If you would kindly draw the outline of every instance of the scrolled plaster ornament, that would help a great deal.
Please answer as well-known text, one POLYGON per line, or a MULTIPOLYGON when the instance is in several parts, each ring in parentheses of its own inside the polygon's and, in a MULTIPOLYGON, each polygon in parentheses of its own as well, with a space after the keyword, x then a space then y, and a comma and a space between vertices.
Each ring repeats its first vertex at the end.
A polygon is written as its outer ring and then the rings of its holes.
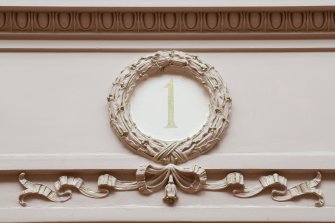
POLYGON ((34 195, 38 195, 43 197, 51 201, 56 202, 64 202, 70 199, 71 199, 71 195, 63 193, 62 196, 58 196, 56 191, 53 190, 49 187, 43 184, 37 183, 33 183, 29 181, 25 178, 25 173, 21 173, 19 176, 19 180, 20 184, 26 189, 19 195, 19 201, 20 205, 25 206, 26 206, 26 202, 24 200, 27 196, 34 195))
POLYGON ((305 182, 304 182, 294 187, 287 190, 288 191, 272 190, 271 195, 274 200, 282 202, 283 201, 287 201, 300 196, 307 194, 311 194, 317 197, 319 199, 318 200, 315 204, 315 206, 320 207, 324 206, 325 202, 322 191, 321 190, 316 188, 321 182, 321 173, 319 172, 318 171, 316 176, 313 180, 305 182))
POLYGON ((210 65, 204 62, 197 57, 178 51, 159 51, 146 57, 142 57, 135 63, 125 68, 117 78, 113 84, 112 89, 108 97, 110 120, 111 125, 120 139, 133 151, 158 163, 165 164, 178 164, 183 163, 200 155, 212 149, 221 139, 229 123, 229 116, 231 109, 231 98, 225 83, 219 73, 210 65), (129 101, 132 93, 138 83, 144 76, 158 74, 165 70, 178 71, 189 75, 201 83, 208 91, 210 100, 209 107, 209 115, 207 121, 198 132, 193 135, 182 140, 168 141, 153 138, 141 132, 133 121, 130 114, 130 105, 129 101))
POLYGON ((72 190, 70 189, 76 189, 82 194, 88 197, 95 198, 102 198, 107 196, 109 192, 106 190, 99 188, 99 191, 94 191, 86 186, 81 178, 68 176, 61 176, 58 181, 55 182, 54 186, 58 195, 60 196, 67 195, 72 196, 72 190))
POLYGON ((260 177, 259 184, 252 187, 246 187, 244 183, 244 176, 240 173, 236 172, 228 173, 222 180, 208 180, 206 170, 197 165, 190 167, 180 167, 170 164, 169 165, 160 167, 149 165, 141 166, 136 172, 134 180, 126 181, 122 181, 109 174, 103 174, 98 179, 98 185, 99 191, 94 191, 85 187, 82 179, 78 178, 63 176, 55 183, 55 191, 45 185, 32 183, 24 178, 24 173, 20 174, 19 179, 20 183, 27 189, 23 191, 19 197, 20 204, 25 206, 24 198, 29 195, 36 194, 44 197, 54 202, 63 202, 71 199, 72 191, 62 192, 62 188, 74 187, 85 196, 98 199, 106 197, 110 194, 109 190, 122 191, 128 191, 137 190, 143 194, 151 194, 164 189, 166 193, 162 200, 171 205, 177 201, 177 190, 178 188, 187 193, 195 194, 201 191, 206 191, 231 192, 224 189, 238 186, 240 189, 233 190, 234 196, 238 198, 254 197, 266 188, 276 188, 271 191, 272 200, 281 202, 290 200, 296 197, 311 194, 315 195, 318 199, 316 206, 322 207, 325 203, 321 190, 316 188, 321 181, 321 173, 317 172, 316 178, 310 181, 305 182, 288 189, 286 178, 275 173, 271 175, 260 177))
POLYGON ((19 181, 22 186, 26 188, 19 196, 19 201, 22 206, 26 206, 26 202, 23 200, 28 196, 33 195, 37 195, 46 198, 51 201, 56 202, 64 202, 72 198, 72 191, 71 189, 75 188, 82 194, 88 197, 93 198, 102 198, 106 197, 109 193, 109 191, 104 189, 97 191, 92 190, 85 186, 84 182, 81 178, 68 176, 61 176, 58 181, 55 182, 54 185, 55 190, 52 189, 44 184, 36 183, 31 182, 25 178, 25 173, 21 173, 19 176, 19 181))
POLYGON ((234 190, 233 192, 235 196, 243 198, 252 197, 258 194, 264 190, 265 188, 272 187, 278 187, 284 193, 286 193, 287 189, 286 187, 287 183, 287 179, 286 178, 275 173, 276 174, 265 176, 263 176, 259 178, 259 184, 253 187, 247 188, 245 188, 241 190, 234 190))

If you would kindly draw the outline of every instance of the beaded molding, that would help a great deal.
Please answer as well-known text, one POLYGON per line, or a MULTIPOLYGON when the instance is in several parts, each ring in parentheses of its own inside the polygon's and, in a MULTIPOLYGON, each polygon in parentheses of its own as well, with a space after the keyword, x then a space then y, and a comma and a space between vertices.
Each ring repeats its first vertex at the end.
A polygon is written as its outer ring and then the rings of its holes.
POLYGON ((171 163, 176 164, 182 163, 199 156, 213 148, 221 139, 229 123, 228 119, 231 109, 231 99, 227 88, 220 74, 210 65, 205 63, 196 56, 189 55, 183 52, 177 51, 159 51, 146 57, 142 57, 135 63, 125 68, 117 78, 113 84, 112 90, 108 97, 110 120, 111 125, 120 139, 133 151, 158 163, 165 164, 171 163), (188 74, 197 80, 208 90, 209 96, 209 115, 207 121, 198 132, 192 136, 182 140, 168 141, 153 138, 141 132, 132 120, 130 113, 130 105, 129 100, 133 91, 140 80, 146 76, 160 73, 166 70, 177 71, 188 74))

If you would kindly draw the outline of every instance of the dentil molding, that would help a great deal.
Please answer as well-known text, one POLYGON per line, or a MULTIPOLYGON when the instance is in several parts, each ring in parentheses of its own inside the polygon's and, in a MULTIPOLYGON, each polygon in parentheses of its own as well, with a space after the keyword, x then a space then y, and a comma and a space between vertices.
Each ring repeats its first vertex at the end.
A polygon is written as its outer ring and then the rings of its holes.
POLYGON ((50 7, 1 7, 0 12, 0 39, 24 39, 28 38, 35 39, 53 38, 74 39, 104 39, 126 38, 131 39, 148 38, 171 39, 185 38, 189 39, 200 38, 215 39, 234 38, 262 38, 333 38, 335 33, 335 10, 331 7, 272 7, 210 8, 123 8, 102 8, 50 7))

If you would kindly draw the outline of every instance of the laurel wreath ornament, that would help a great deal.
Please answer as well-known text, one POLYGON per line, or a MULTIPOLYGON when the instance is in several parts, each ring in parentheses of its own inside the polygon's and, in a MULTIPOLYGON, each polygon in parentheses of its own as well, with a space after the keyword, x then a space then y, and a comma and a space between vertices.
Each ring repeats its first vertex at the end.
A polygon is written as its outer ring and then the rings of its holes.
POLYGON ((130 149, 138 154, 161 164, 180 164, 199 156, 205 153, 214 147, 221 139, 225 131, 229 124, 229 117, 231 110, 231 98, 225 83, 219 73, 210 65, 202 61, 196 56, 190 55, 180 51, 159 51, 145 57, 140 58, 137 62, 126 67, 116 79, 113 84, 111 91, 108 97, 110 122, 117 135, 130 149), (189 75, 201 83, 209 94, 209 114, 206 122, 198 132, 191 136, 181 140, 167 141, 153 138, 141 132, 133 121, 130 114, 130 98, 135 88, 140 81, 151 75, 162 74, 165 70, 189 75))
POLYGON ((197 165, 187 167, 175 165, 185 162, 206 152, 215 146, 221 139, 229 123, 229 117, 231 110, 231 99, 223 79, 213 67, 203 62, 197 57, 178 51, 159 51, 146 57, 142 57, 135 63, 125 68, 114 82, 110 95, 108 96, 110 121, 113 128, 122 141, 139 154, 161 164, 168 164, 162 166, 144 165, 140 166, 131 180, 121 180, 110 174, 106 173, 99 176, 97 183, 97 189, 92 189, 86 185, 82 177, 62 176, 54 183, 54 189, 40 183, 35 183, 25 178, 25 171, 19 175, 19 182, 24 188, 19 197, 19 202, 22 206, 26 206, 25 197, 37 195, 45 198, 53 202, 64 202, 70 200, 75 190, 87 197, 101 199, 109 196, 112 190, 117 191, 130 191, 137 190, 143 194, 151 194, 164 189, 165 193, 163 200, 169 205, 173 205, 178 199, 177 188, 186 193, 195 194, 201 191, 222 191, 232 187, 236 189, 226 191, 239 198, 251 198, 270 188, 272 200, 280 202, 287 201, 307 195, 312 195, 317 199, 315 206, 320 207, 325 205, 325 200, 322 192, 318 187, 321 182, 321 173, 317 172, 315 178, 301 183, 292 187, 288 187, 287 178, 276 173, 260 177, 253 186, 245 186, 244 177, 240 172, 230 172, 220 179, 211 180, 205 169, 197 165), (198 132, 192 136, 182 140, 168 141, 153 138, 141 132, 131 118, 129 100, 138 82, 148 76, 162 73, 164 71, 177 71, 184 74, 188 74, 200 82, 208 92, 210 100, 209 107, 209 115, 207 121, 198 132))

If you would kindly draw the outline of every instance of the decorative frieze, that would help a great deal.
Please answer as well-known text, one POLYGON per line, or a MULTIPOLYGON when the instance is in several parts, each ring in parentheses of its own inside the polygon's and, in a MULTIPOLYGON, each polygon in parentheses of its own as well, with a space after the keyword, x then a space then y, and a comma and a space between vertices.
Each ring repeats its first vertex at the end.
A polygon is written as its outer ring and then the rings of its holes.
POLYGON ((290 188, 287 185, 287 178, 276 173, 265 176, 261 176, 256 184, 250 187, 245 185, 244 180, 244 176, 238 172, 232 172, 228 174, 220 180, 210 180, 207 176, 206 170, 201 167, 196 165, 191 167, 181 167, 170 164, 166 166, 158 166, 146 165, 142 166, 137 170, 133 180, 123 181, 109 174, 104 174, 99 177, 97 183, 98 189, 95 191, 85 186, 84 181, 80 178, 69 176, 62 176, 54 184, 54 190, 43 184, 30 182, 25 177, 25 173, 21 173, 18 180, 25 189, 19 196, 19 201, 22 206, 27 206, 24 200, 26 196, 37 195, 54 202, 64 202, 71 199, 73 188, 85 196, 98 199, 104 198, 109 195, 111 190, 118 191, 128 191, 137 190, 143 194, 151 194, 165 189, 165 195, 162 200, 170 205, 174 204, 178 199, 177 192, 177 188, 186 193, 195 194, 201 191, 206 191, 231 192, 228 188, 235 188, 232 192, 235 197, 242 198, 249 198, 257 195, 267 188, 271 188, 271 198, 275 201, 281 202, 291 200, 294 198, 306 195, 313 195, 318 200, 314 205, 318 207, 324 206, 325 202, 323 196, 322 191, 317 188, 321 181, 321 173, 317 171, 317 175, 314 179, 299 184, 290 188))
POLYGON ((73 33, 80 34, 113 34, 128 33, 137 34, 141 33, 152 34, 158 34, 171 33, 175 34, 198 33, 216 33, 229 34, 233 33, 237 35, 254 33, 263 34, 268 34, 283 33, 287 34, 302 33, 333 33, 335 29, 335 10, 324 10, 320 9, 298 10, 283 8, 274 10, 270 8, 254 10, 247 9, 234 9, 202 10, 198 9, 181 11, 162 11, 162 9, 142 11, 144 10, 123 11, 110 9, 98 10, 89 10, 85 11, 74 8, 44 10, 20 8, 16 10, 7 10, 4 8, 0 10, 0 35, 9 33, 14 34, 31 33, 36 35, 40 33, 47 34, 53 34, 58 33, 69 34, 73 33))

